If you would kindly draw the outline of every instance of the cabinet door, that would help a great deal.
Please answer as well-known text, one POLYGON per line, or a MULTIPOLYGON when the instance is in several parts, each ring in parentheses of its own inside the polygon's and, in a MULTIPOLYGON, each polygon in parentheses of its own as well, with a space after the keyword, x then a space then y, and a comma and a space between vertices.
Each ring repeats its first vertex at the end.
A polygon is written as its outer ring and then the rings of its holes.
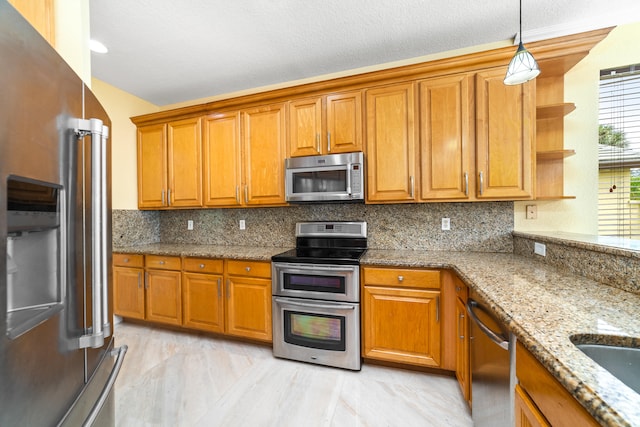
POLYGON ((477 178, 477 197, 488 199, 508 198, 513 199, 527 199, 533 196, 533 138, 535 134, 535 80, 519 85, 512 86, 504 85, 503 80, 506 69, 501 68, 476 74, 476 110, 477 122, 476 126, 477 178))
POLYGON ((179 271, 161 270, 148 270, 146 280, 146 294, 147 320, 152 321, 176 325, 182 325, 181 281, 181 274, 179 271))
POLYGON ((416 161, 414 103, 414 83, 404 83, 395 85, 368 90, 366 94, 367 124, 367 202, 384 202, 415 201, 415 176, 416 161))
POLYGON ((160 208, 167 205, 166 199, 167 181, 167 162, 166 125, 162 124, 158 125, 142 126, 137 129, 137 152, 138 204, 139 208, 160 208))
POLYGON ((271 279, 230 276, 227 280, 226 294, 227 314, 227 324, 226 333, 233 335, 267 341, 272 341, 272 312, 271 279))
POLYGON ((220 333, 224 332, 224 309, 222 291, 222 275, 202 274, 185 272, 182 278, 184 319, 183 326, 203 330, 220 333))
POLYGON ((358 151, 362 151, 362 96, 360 91, 327 95, 326 100, 327 140, 327 153, 341 153, 358 151))
POLYGON ((472 160, 473 148, 473 114, 472 81, 470 75, 456 75, 446 77, 429 79, 419 83, 420 105, 421 196, 421 200, 442 199, 469 199, 470 180, 473 180, 472 160))
POLYGON ((518 427, 552 427, 551 426, 544 416, 538 409, 523 389, 516 383, 515 390, 515 426, 518 427))
POLYGON ((216 114, 204 118, 203 152, 204 156, 204 203, 206 207, 229 206, 237 206, 241 204, 241 186, 242 182, 240 124, 240 112, 234 112, 222 114, 216 114))
POLYGON ((144 319, 145 315, 145 292, 143 283, 144 281, 143 274, 144 272, 142 268, 135 268, 119 267, 115 266, 113 270, 114 314, 129 318, 144 319))
POLYGON ((323 133, 322 124, 322 97, 304 99, 289 102, 289 156, 294 157, 323 154, 321 143, 323 133))
POLYGON ((285 107, 283 103, 271 106, 245 110, 243 114, 243 150, 245 173, 244 203, 248 205, 270 205, 285 204, 284 168, 285 150, 285 107))
POLYGON ((465 305, 462 300, 456 298, 456 323, 457 327, 456 340, 456 376, 462 391, 465 400, 470 402, 470 368, 469 345, 469 327, 465 305))
POLYGON ((440 363, 441 347, 441 340, 439 312, 440 292, 436 291, 364 286, 363 299, 363 356, 375 359, 425 366, 438 367, 440 363))
POLYGON ((202 151, 201 118, 192 118, 168 123, 168 151, 167 156, 169 186, 170 194, 168 194, 169 206, 174 207, 202 207, 202 151))

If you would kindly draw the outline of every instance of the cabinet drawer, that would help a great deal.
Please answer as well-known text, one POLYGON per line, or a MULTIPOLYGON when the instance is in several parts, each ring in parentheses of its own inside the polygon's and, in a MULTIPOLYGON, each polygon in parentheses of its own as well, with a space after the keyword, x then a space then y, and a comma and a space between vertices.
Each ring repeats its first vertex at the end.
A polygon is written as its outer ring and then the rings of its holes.
POLYGON ((406 287, 430 289, 438 289, 441 287, 440 272, 432 270, 423 270, 403 269, 389 268, 365 267, 363 270, 363 283, 366 285, 372 285, 400 287, 406 287))
POLYGON ((455 287, 456 296, 461 300, 466 303, 468 296, 468 286, 461 281, 461 280, 456 277, 454 281, 455 287))
POLYGON ((181 270, 181 261, 180 257, 166 256, 147 255, 145 259, 145 267, 154 269, 175 270, 181 270))
POLYGON ((243 276, 258 277, 271 278, 271 262, 247 261, 229 260, 227 264, 227 273, 230 275, 243 276))
POLYGON ((112 258, 112 262, 114 266, 131 267, 140 267, 140 268, 144 266, 144 255, 129 254, 113 253, 112 258))
POLYGON ((218 259, 196 258, 184 258, 183 263, 183 270, 186 271, 204 273, 216 273, 223 274, 223 260, 218 259))

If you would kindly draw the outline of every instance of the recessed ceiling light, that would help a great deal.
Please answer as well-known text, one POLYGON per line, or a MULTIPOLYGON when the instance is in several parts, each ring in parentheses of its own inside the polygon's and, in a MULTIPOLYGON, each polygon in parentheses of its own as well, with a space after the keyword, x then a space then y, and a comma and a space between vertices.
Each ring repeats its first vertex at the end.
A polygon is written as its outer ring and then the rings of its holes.
POLYGON ((101 53, 103 54, 108 52, 108 50, 106 46, 102 43, 96 40, 91 39, 89 42, 89 47, 91 51, 97 53, 101 53))

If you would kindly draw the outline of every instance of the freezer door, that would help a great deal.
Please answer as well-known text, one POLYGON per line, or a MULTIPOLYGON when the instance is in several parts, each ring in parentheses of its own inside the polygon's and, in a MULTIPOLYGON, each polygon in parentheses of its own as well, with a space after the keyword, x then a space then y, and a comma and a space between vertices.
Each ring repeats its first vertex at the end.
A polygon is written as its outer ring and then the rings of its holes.
POLYGON ((113 339, 108 340, 107 349, 100 360, 96 369, 83 390, 62 420, 58 426, 65 427, 88 426, 101 427, 113 427, 115 423, 115 402, 113 388, 116 379, 124 359, 127 349, 126 345, 113 350, 113 339))

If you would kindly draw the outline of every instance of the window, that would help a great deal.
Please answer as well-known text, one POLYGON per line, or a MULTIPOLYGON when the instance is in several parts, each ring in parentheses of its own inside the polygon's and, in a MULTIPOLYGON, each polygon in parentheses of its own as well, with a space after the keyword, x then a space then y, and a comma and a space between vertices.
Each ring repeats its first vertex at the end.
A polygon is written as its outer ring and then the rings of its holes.
POLYGON ((599 183, 598 218, 600 235, 613 236, 640 239, 640 64, 600 71, 599 127, 599 183))

